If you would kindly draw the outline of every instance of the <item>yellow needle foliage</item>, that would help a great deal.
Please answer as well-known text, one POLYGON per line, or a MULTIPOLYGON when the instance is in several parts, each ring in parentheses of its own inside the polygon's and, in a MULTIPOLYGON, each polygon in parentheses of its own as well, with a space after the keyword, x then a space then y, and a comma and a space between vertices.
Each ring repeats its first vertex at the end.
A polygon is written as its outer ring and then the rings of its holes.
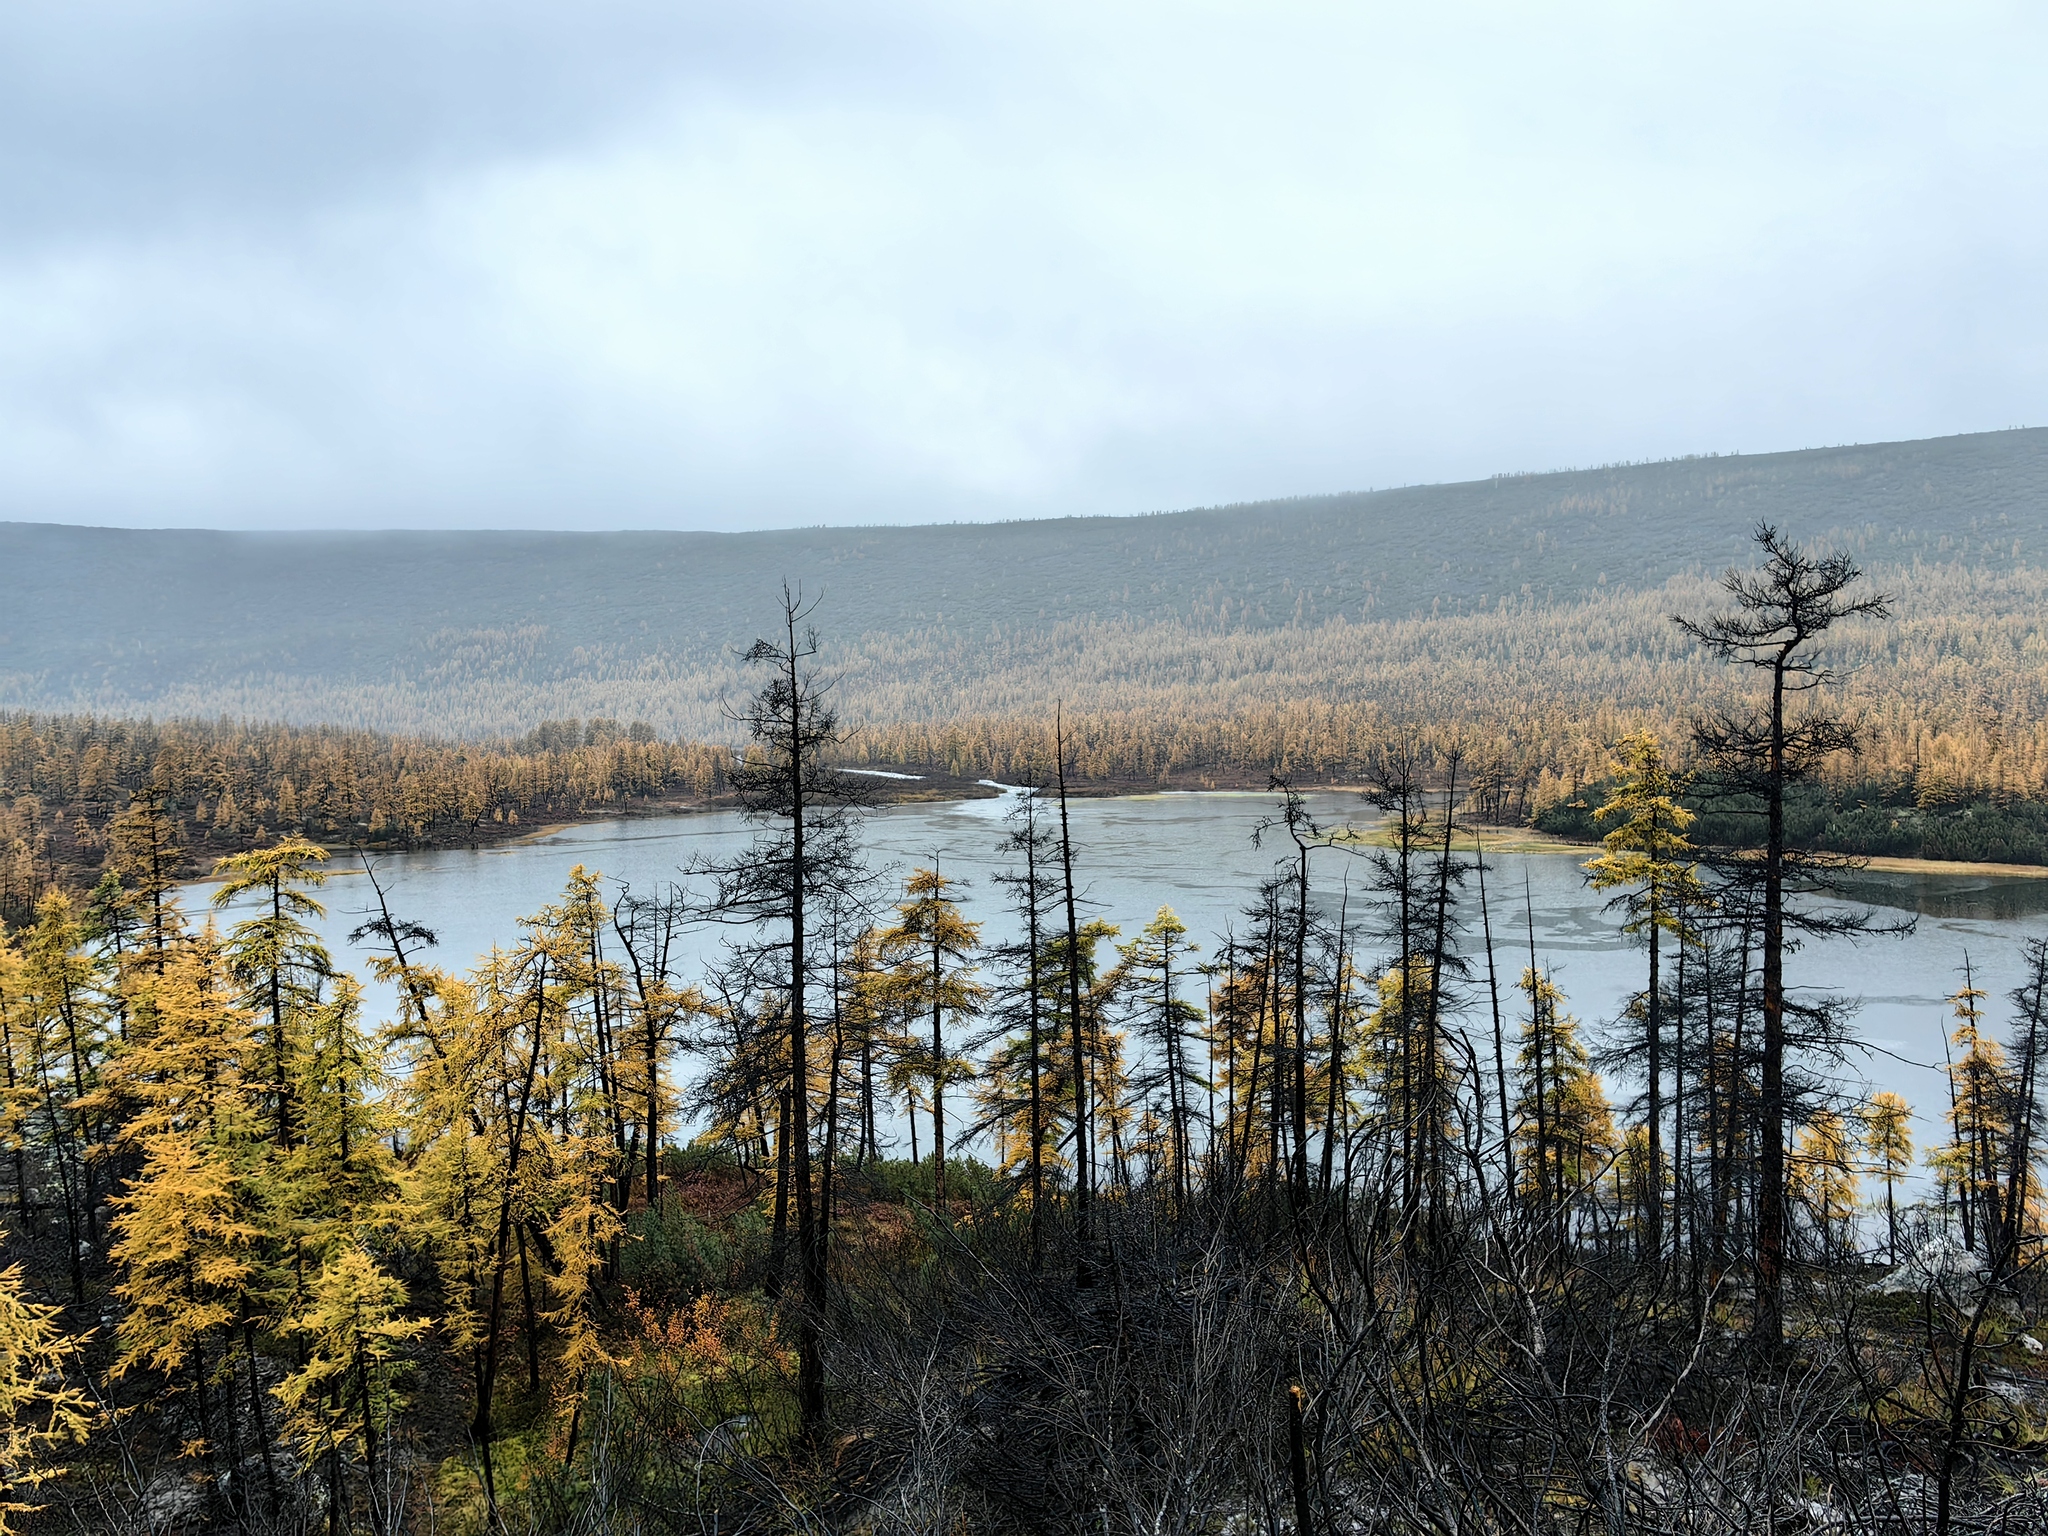
POLYGON ((404 1403, 401 1387, 412 1366, 405 1346, 432 1327, 429 1320, 407 1317, 407 1289, 358 1244, 343 1243, 327 1259, 312 1282, 306 1306, 287 1320, 283 1332, 301 1342, 305 1363, 281 1382, 276 1393, 286 1412, 286 1432, 299 1442, 309 1459, 352 1444, 371 1449, 404 1403))
POLYGON ((96 1406, 83 1390, 66 1382, 65 1373, 72 1365, 79 1341, 64 1334, 59 1321, 60 1309, 28 1301, 19 1264, 0 1272, 0 1536, 7 1536, 17 1528, 8 1517, 33 1508, 15 1499, 15 1492, 41 1486, 62 1470, 36 1464, 39 1457, 59 1445, 84 1441, 99 1418, 96 1406))

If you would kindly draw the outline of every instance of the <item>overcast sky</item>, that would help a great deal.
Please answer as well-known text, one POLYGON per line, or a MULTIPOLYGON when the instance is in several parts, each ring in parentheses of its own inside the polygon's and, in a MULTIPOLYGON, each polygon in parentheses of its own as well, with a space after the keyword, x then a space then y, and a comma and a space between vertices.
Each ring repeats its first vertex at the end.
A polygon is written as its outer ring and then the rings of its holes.
POLYGON ((1751 451, 2048 423, 2048 8, 2024 5, 1351 5, 621 2, 17 1, 0 6, 0 518, 150 525, 744 527, 1137 511, 1707 451, 1751 451))

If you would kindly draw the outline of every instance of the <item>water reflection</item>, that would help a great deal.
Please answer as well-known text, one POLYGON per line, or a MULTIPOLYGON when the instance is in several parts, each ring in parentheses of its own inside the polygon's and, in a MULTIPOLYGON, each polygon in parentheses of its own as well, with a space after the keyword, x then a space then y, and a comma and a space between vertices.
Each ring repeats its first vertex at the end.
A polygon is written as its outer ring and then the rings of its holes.
POLYGON ((1931 917, 2006 920, 2024 919, 2048 913, 2048 877, 1965 875, 1941 875, 1865 870, 1841 882, 1845 894, 1858 901, 1915 912, 1931 917))

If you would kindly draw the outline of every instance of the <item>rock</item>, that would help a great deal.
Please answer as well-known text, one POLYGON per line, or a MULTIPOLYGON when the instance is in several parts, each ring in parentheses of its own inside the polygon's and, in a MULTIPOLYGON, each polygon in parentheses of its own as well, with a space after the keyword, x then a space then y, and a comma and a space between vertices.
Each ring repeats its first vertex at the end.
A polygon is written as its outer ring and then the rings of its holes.
POLYGON ((205 1512, 207 1505, 206 1489, 192 1479, 167 1472, 152 1481, 144 1495, 144 1511, 152 1526, 170 1525, 197 1518, 205 1512))

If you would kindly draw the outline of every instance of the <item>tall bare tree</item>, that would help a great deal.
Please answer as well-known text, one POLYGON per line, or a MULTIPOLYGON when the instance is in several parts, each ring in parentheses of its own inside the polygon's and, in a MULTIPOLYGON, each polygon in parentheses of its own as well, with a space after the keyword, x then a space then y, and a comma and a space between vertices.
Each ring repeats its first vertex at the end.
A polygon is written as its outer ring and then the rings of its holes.
POLYGON ((1721 794, 1758 803, 1765 827, 1759 859, 1727 866, 1730 875, 1761 887, 1761 989, 1760 1176, 1755 1218, 1756 1340, 1774 1352, 1783 1338, 1782 1286, 1786 1233, 1787 1036, 1784 960, 1788 932, 1848 931, 1855 926, 1812 911, 1788 912, 1786 894, 1821 883, 1841 862, 1789 847, 1786 824, 1787 790, 1813 779, 1828 758, 1856 747, 1859 732, 1849 720, 1820 710, 1811 697, 1838 679, 1819 651, 1824 636, 1842 620, 1888 615, 1888 599, 1883 594, 1849 595, 1862 573, 1848 554, 1813 555, 1785 538, 1770 523, 1760 523, 1753 536, 1764 560, 1757 571, 1730 570, 1722 580, 1733 609, 1704 619, 1674 618, 1682 630, 1718 658, 1762 673, 1766 697, 1746 712, 1710 711, 1695 723, 1694 743, 1721 794))
POLYGON ((779 963, 787 988, 788 1149, 797 1223, 797 1245, 802 1304, 798 1321, 799 1409, 804 1434, 815 1442, 826 1417, 821 1331, 828 1287, 826 1243, 812 1170, 808 984, 814 957, 807 949, 811 924, 837 899, 854 900, 864 880, 856 833, 869 794, 863 782, 840 772, 831 759, 845 740, 829 698, 832 684, 816 667, 822 644, 811 619, 817 603, 785 585, 776 637, 755 640, 742 657, 768 674, 760 689, 734 716, 749 731, 750 747, 728 777, 758 835, 750 848, 736 859, 694 864, 691 873, 710 882, 707 917, 780 931, 782 938, 767 942, 765 953, 779 963))
POLYGON ((1025 1087, 1030 1239, 1034 1273, 1042 1269, 1044 1245, 1044 1181, 1046 1142, 1049 1127, 1048 1098, 1052 1076, 1047 1049, 1044 1008, 1046 984, 1045 924, 1058 893, 1049 876, 1054 840, 1052 829, 1044 823, 1038 790, 1026 791, 1010 814, 1011 828, 1001 844, 1008 854, 1022 856, 1024 867, 997 875, 997 882, 1008 888, 1022 929, 1018 941, 997 951, 1022 984, 1009 992, 1015 1005, 1002 1009, 1004 1026, 1022 1025, 1026 1056, 1025 1087))
POLYGON ((1075 1201, 1077 1237, 1077 1279, 1084 1284, 1092 1281, 1092 1226, 1093 1163, 1089 1121, 1089 1074, 1085 1019, 1082 1011, 1081 950, 1066 781, 1066 743, 1062 713, 1055 712, 1055 776, 1059 814, 1059 839, 1066 935, 1064 979, 1072 1047, 1075 1201))

